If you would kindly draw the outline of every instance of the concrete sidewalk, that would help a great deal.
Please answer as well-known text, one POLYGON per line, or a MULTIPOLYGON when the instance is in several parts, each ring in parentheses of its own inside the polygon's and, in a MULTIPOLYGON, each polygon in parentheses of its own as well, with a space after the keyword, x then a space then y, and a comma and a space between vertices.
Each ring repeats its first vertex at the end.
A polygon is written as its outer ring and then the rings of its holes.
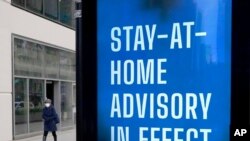
MULTIPOLYGON (((57 141, 76 141, 76 131, 75 129, 71 129, 71 130, 62 131, 58 131, 57 134, 57 141)), ((13 140, 16 141, 42 141, 42 135, 40 135, 38 136, 32 137, 19 140, 13 140)), ((53 141, 53 137, 51 133, 51 131, 48 135, 47 140, 45 141, 53 141)))

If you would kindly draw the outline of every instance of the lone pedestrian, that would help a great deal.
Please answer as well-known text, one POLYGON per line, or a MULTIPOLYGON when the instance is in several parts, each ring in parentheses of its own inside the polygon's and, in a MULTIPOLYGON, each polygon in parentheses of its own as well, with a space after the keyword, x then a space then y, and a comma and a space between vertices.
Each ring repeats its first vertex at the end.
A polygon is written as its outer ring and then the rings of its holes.
POLYGON ((53 132, 52 133, 54 140, 55 141, 57 141, 57 136, 56 134, 57 128, 56 124, 59 123, 59 119, 55 109, 53 105, 50 103, 53 102, 49 99, 46 99, 44 103, 45 103, 45 107, 43 109, 42 117, 44 121, 44 128, 43 141, 46 141, 47 136, 49 132, 53 132))

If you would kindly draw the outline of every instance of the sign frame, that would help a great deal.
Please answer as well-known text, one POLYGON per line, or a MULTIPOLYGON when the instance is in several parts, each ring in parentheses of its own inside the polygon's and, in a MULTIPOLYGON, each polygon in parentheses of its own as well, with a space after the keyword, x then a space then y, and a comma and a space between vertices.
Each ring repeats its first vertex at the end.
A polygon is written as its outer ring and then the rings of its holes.
MULTIPOLYGON (((98 129, 97 120, 97 81, 97 42, 97 0, 93 0, 89 1, 82 1, 82 3, 76 3, 76 10, 82 10, 82 17, 76 19, 76 68, 77 108, 77 123, 76 127, 77 137, 77 141, 84 141, 86 138, 92 141, 97 141, 98 137, 97 136, 98 129)), ((250 120, 250 106, 249 102, 250 84, 250 68, 249 70, 250 62, 245 60, 250 60, 250 47, 249 45, 250 21, 243 15, 250 12, 250 1, 242 1, 232 0, 232 34, 231 69, 231 137, 231 141, 239 140, 244 138, 237 138, 232 136, 232 133, 239 128, 249 128, 250 120)))

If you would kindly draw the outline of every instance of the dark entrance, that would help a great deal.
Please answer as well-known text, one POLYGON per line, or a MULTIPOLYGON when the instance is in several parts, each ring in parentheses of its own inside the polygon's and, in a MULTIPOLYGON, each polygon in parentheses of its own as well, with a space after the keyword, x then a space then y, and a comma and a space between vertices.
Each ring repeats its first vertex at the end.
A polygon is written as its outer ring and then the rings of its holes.
POLYGON ((52 104, 54 105, 54 82, 52 81, 46 81, 46 96, 47 98, 52 100, 52 104))

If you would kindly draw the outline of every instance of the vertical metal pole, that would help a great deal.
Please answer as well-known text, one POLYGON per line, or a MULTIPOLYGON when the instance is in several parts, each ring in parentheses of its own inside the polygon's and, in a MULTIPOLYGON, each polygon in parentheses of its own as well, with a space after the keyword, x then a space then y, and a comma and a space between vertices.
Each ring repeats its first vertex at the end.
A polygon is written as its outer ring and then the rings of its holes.
MULTIPOLYGON (((27 114, 27 119, 26 117, 27 121, 27 127, 28 125, 27 129, 28 127, 27 131, 28 129, 27 133, 30 133, 30 114, 29 110, 30 98, 29 99, 30 92, 30 88, 29 90, 30 86, 30 79, 27 79, 27 88, 26 86, 27 90, 27 95, 26 93, 27 99, 27 112, 26 110, 27 114)), ((25 106, 25 103, 24 104, 25 106)))
POLYGON ((81 12, 82 7, 81 5, 81 1, 76 1, 75 6, 76 10, 74 15, 76 20, 76 98, 76 108, 77 114, 76 121, 77 119, 76 130, 76 140, 79 141, 83 141, 84 137, 82 136, 81 132, 83 128, 83 120, 82 122, 83 116, 83 112, 81 109, 83 108, 82 104, 83 102, 83 98, 82 93, 83 95, 83 90, 81 86, 82 84, 83 79, 82 74, 82 61, 81 63, 82 57, 82 19, 81 12))
POLYGON ((76 19, 76 111, 77 115, 76 120, 77 120, 76 127, 77 141, 84 141, 88 140, 93 141, 97 141, 97 40, 97 36, 96 5, 96 0, 84 1, 76 0, 76 11, 75 15, 76 19))
POLYGON ((83 141, 84 139, 84 138, 81 133, 81 132, 83 128, 83 120, 82 122, 83 116, 83 111, 80 109, 83 109, 82 103, 83 101, 83 95, 82 83, 83 79, 82 74, 82 69, 83 69, 81 61, 82 59, 82 20, 82 11, 81 1, 78 1, 76 0, 76 9, 75 13, 76 23, 76 97, 77 95, 76 102, 76 122, 77 120, 76 129, 76 140, 79 141, 83 141))

